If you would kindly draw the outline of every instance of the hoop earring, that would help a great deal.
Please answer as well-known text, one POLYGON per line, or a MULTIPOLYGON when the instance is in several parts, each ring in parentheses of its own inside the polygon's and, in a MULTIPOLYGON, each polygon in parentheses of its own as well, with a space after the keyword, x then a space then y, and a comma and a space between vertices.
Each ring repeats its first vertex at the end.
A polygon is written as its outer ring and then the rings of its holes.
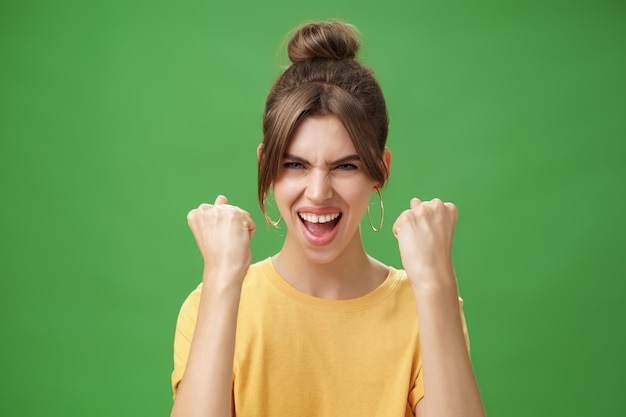
POLYGON ((273 221, 268 215, 265 209, 266 205, 266 201, 264 198, 263 203, 263 213, 267 224, 272 227, 277 228, 280 223, 282 219, 282 215, 279 214, 279 218, 277 221, 273 221))
POLYGON ((369 204, 367 210, 368 214, 368 218, 370 226, 374 232, 379 232, 382 228, 384 220, 384 207, 382 197, 379 189, 377 188, 376 190, 378 194, 380 203, 381 213, 381 218, 380 223, 378 228, 374 227, 371 218, 369 204))
POLYGON ((266 212, 264 210, 264 213, 263 213, 267 224, 272 227, 277 228, 280 223, 282 219, 282 216, 279 216, 279 219, 276 221, 271 220, 266 212))

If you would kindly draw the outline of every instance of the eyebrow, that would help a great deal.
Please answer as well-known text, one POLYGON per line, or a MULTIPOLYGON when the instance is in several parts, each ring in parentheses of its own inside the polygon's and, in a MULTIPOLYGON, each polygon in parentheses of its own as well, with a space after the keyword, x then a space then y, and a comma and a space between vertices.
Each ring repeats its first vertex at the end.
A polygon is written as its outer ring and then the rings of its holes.
MULTIPOLYGON (((352 154, 333 161, 331 161, 329 165, 339 165, 344 164, 349 162, 360 161, 360 157, 356 154, 352 154)), ((305 159, 289 153, 285 153, 283 157, 285 159, 293 160, 294 162, 298 162, 304 165, 311 165, 311 163, 305 159)))

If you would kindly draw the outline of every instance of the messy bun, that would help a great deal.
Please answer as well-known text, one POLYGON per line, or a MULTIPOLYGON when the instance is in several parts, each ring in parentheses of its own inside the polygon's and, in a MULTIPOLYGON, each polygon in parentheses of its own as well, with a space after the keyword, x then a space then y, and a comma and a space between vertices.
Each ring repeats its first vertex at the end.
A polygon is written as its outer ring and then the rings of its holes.
POLYGON ((288 45, 288 55, 292 63, 275 81, 267 97, 263 119, 263 144, 258 161, 258 197, 261 208, 265 214, 265 200, 274 181, 277 177, 282 160, 295 130, 305 118, 332 115, 341 121, 349 135, 367 174, 381 187, 386 183, 388 176, 387 167, 383 156, 388 132, 388 122, 386 106, 382 91, 370 68, 355 60, 360 44, 358 33, 354 26, 337 20, 305 24, 294 32, 288 45))
POLYGON ((317 58, 322 58, 338 60, 354 59, 358 51, 360 44, 358 33, 355 27, 349 24, 338 21, 330 21, 326 22, 309 23, 301 27, 293 34, 287 48, 288 56, 292 63, 296 63, 317 58))

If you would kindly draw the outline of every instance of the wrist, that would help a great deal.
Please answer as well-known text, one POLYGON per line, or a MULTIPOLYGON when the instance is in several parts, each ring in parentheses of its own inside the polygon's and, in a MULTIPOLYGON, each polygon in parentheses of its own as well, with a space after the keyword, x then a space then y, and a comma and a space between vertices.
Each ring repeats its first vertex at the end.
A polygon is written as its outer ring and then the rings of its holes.
POLYGON ((218 292, 223 292, 240 291, 242 286, 243 280, 247 272, 247 268, 236 267, 232 266, 223 267, 209 266, 204 266, 202 278, 204 288, 210 288, 218 292))
POLYGON ((451 296, 458 297, 458 288, 453 268, 439 269, 429 269, 420 269, 406 272, 411 282, 416 294, 419 298, 426 297, 430 298, 444 296, 451 296))

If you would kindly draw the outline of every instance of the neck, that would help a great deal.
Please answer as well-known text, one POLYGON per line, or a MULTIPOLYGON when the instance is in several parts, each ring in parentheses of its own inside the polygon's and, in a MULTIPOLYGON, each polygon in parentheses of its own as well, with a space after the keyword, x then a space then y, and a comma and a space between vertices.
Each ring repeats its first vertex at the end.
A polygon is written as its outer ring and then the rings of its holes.
POLYGON ((272 258, 272 263, 279 274, 291 285, 300 291, 312 296, 328 299, 353 299, 367 294, 379 286, 384 280, 388 273, 388 268, 379 262, 367 255, 361 241, 358 231, 349 245, 338 255, 333 257, 328 261, 321 261, 304 250, 297 244, 292 244, 287 237, 280 252, 272 258))

